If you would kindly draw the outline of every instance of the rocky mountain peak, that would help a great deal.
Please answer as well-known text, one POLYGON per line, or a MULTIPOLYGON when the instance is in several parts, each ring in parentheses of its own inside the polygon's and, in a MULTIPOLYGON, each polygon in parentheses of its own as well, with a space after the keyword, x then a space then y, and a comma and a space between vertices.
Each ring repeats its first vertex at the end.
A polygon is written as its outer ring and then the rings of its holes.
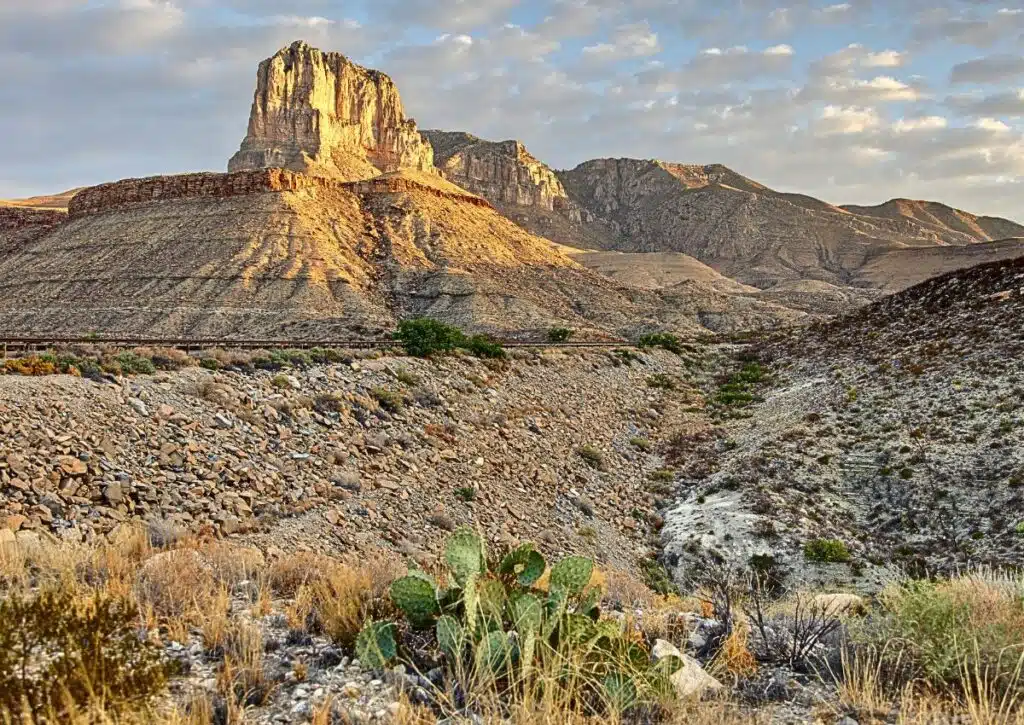
POLYGON ((422 133, 435 149, 435 162, 446 179, 495 203, 532 208, 549 212, 571 208, 566 192, 555 172, 528 152, 523 143, 517 140, 495 142, 483 140, 469 133, 429 130, 422 133))
POLYGON ((407 168, 423 171, 433 171, 433 151, 417 130, 415 120, 406 117, 396 86, 387 74, 360 66, 339 53, 324 53, 302 41, 297 41, 260 64, 247 135, 227 166, 230 172, 272 167, 349 180, 362 179, 407 168))

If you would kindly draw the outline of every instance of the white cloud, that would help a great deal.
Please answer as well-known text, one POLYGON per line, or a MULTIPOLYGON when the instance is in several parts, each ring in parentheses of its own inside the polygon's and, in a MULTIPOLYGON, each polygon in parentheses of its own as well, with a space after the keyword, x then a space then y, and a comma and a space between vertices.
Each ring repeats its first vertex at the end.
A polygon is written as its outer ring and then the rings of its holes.
POLYGON ((646 23, 637 23, 618 27, 610 41, 584 46, 583 55, 587 60, 605 63, 619 61, 626 59, 650 56, 659 53, 661 49, 657 36, 646 23))
POLYGON ((816 135, 851 134, 860 134, 871 129, 877 128, 881 123, 880 115, 872 108, 856 107, 847 107, 828 105, 823 108, 817 120, 813 123, 812 128, 816 135))
POLYGON ((892 125, 893 132, 904 133, 919 131, 925 131, 946 128, 948 124, 947 118, 932 115, 913 118, 901 118, 892 125))

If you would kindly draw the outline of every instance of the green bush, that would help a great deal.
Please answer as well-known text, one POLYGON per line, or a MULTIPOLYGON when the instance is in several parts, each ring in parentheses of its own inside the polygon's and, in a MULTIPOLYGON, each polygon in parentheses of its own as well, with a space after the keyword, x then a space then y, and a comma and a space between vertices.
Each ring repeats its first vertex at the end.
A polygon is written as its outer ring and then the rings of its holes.
POLYGON ((676 335, 669 333, 662 332, 643 335, 637 340, 637 346, 641 348, 660 347, 676 354, 681 354, 683 350, 681 341, 676 335))
POLYGON ((125 351, 118 354, 116 360, 121 369, 124 374, 152 374, 156 372, 156 368, 151 360, 140 356, 130 351, 125 351))
POLYGON ((671 656, 654 664, 645 645, 627 633, 619 620, 601 620, 599 604, 603 593, 600 586, 590 584, 594 568, 593 560, 577 556, 569 556, 551 566, 546 590, 536 586, 548 567, 544 558, 529 542, 490 562, 482 540, 469 529, 459 529, 448 539, 444 557, 446 570, 438 580, 416 568, 390 585, 391 598, 408 625, 400 627, 391 622, 367 621, 355 646, 361 663, 380 670, 400 659, 418 671, 417 650, 427 641, 429 652, 440 652, 447 685, 466 692, 475 686, 501 698, 528 689, 564 686, 572 704, 597 713, 622 712, 636 707, 651 706, 671 694, 670 675, 683 664, 671 656))
POLYGON ((813 539, 804 544, 804 556, 809 561, 821 563, 845 563, 851 561, 851 556, 845 543, 837 539, 813 539))
POLYGON ((657 373, 648 377, 647 382, 648 387, 657 389, 672 390, 676 387, 675 382, 672 377, 664 373, 657 373))
POLYGON ((89 600, 77 600, 70 590, 47 590, 27 598, 13 593, 0 602, 0 714, 20 715, 25 703, 36 718, 46 721, 63 721, 69 710, 81 710, 100 702, 109 714, 144 705, 164 689, 170 672, 159 647, 141 639, 137 631, 139 615, 135 605, 97 593, 89 600))
POLYGON ((465 343, 465 335, 457 328, 429 318, 415 318, 401 321, 397 330, 394 334, 394 339, 402 344, 407 354, 416 357, 427 357, 441 353, 448 353, 465 343))
POLYGON ((206 357, 201 359, 199 363, 200 367, 204 369, 212 371, 216 371, 220 369, 220 365, 219 361, 215 358, 210 357, 206 357))
POLYGON ((504 359, 506 356, 506 352, 500 344, 483 335, 473 335, 464 342, 460 347, 463 347, 476 357, 494 359, 504 359))
POLYGON ((548 341, 552 343, 563 343, 569 340, 575 332, 569 328, 557 327, 549 329, 547 336, 548 341))

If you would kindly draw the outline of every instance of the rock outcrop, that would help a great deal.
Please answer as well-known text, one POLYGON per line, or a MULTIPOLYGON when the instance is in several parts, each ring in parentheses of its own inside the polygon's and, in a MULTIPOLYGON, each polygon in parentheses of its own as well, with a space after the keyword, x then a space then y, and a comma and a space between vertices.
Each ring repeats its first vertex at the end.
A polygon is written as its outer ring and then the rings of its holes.
POLYGON ((239 150, 229 162, 229 172, 278 167, 309 174, 352 180, 364 179, 405 168, 428 172, 433 169, 433 150, 416 129, 415 121, 406 117, 397 89, 388 75, 355 64, 339 53, 324 53, 299 40, 260 64, 247 134, 239 150))
POLYGON ((606 230, 590 223, 592 215, 571 199, 555 171, 532 155, 520 141, 510 140, 498 142, 483 140, 469 133, 429 130, 421 132, 433 147, 436 166, 447 180, 487 199, 504 215, 532 233, 569 246, 587 248, 605 248, 614 244, 604 237, 606 230))
POLYGON ((291 192, 309 189, 341 189, 357 194, 414 192, 456 198, 464 202, 480 206, 489 206, 486 200, 468 193, 453 185, 442 186, 443 181, 424 174, 417 178, 409 178, 409 173, 382 175, 368 180, 348 182, 330 178, 305 175, 283 169, 272 168, 224 174, 208 172, 123 180, 84 189, 69 202, 68 216, 73 219, 88 215, 145 203, 193 198, 221 199, 271 192, 291 192))
POLYGON ((580 221, 579 209, 569 201, 566 192, 554 171, 531 155, 520 141, 512 140, 497 142, 486 141, 467 133, 430 130, 422 132, 434 149, 435 164, 448 180, 495 203, 533 208, 549 212, 560 211, 573 221, 580 221))

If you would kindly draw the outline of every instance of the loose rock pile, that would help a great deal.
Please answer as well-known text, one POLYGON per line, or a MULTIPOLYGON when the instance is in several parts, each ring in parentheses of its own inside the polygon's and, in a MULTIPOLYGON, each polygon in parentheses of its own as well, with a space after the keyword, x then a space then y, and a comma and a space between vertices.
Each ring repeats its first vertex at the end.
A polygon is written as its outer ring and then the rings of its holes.
POLYGON ((639 437, 656 438, 695 394, 685 384, 692 361, 664 352, 651 352, 629 365, 614 353, 537 351, 509 362, 505 368, 462 357, 433 362, 401 358, 355 360, 350 364, 250 373, 189 369, 103 384, 67 376, 0 378, 0 539, 91 541, 134 519, 146 520, 157 537, 172 538, 182 531, 251 538, 265 549, 307 547, 333 552, 384 545, 422 559, 457 524, 477 525, 495 543, 534 539, 553 551, 587 551, 601 560, 631 566, 659 524, 645 474, 661 465, 658 456, 629 443, 639 437), (681 380, 676 390, 649 389, 646 378, 660 372, 681 380), (600 465, 577 454, 586 445, 599 451, 600 465))

